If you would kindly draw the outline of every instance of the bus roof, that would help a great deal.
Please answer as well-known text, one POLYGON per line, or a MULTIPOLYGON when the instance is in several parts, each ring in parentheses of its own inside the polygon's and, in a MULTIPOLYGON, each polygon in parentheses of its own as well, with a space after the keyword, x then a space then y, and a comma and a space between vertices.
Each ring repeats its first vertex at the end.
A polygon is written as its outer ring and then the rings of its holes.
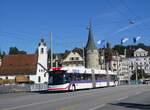
MULTIPOLYGON (((95 69, 87 68, 86 68, 82 66, 79 66, 75 67, 65 67, 53 68, 52 71, 64 70, 65 71, 68 73, 73 73, 86 74, 84 73, 89 74, 93 74, 91 73, 98 74, 105 74, 103 75, 107 74, 106 70, 95 69)), ((108 74, 113 75, 117 75, 117 73, 110 71, 108 71, 108 74)))

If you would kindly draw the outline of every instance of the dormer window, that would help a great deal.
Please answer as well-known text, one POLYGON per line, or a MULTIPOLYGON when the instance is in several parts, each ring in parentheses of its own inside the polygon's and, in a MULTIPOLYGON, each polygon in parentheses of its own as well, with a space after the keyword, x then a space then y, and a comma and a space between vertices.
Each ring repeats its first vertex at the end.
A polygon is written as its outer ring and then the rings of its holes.
POLYGON ((79 60, 79 57, 76 57, 76 60, 79 60))
POLYGON ((73 61, 74 59, 74 57, 70 57, 70 60, 73 61))

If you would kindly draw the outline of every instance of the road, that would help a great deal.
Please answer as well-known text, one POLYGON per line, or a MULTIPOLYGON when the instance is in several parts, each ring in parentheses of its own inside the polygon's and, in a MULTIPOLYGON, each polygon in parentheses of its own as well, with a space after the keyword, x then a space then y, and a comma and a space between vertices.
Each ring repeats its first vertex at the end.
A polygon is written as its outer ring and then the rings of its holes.
POLYGON ((130 86, 123 86, 104 88, 85 90, 72 92, 58 93, 18 93, 6 94, 0 95, 0 110, 150 110, 150 85, 134 85, 130 86))

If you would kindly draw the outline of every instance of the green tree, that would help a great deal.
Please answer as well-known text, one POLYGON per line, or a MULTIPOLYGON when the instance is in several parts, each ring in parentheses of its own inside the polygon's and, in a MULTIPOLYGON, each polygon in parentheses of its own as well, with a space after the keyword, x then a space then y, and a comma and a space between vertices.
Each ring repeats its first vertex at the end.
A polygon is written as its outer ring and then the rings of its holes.
POLYGON ((28 53, 22 50, 21 51, 16 47, 10 47, 9 51, 9 55, 20 54, 25 54, 28 53))
MULTIPOLYGON (((147 78, 148 76, 143 69, 138 69, 137 72, 138 79, 147 78)), ((136 78, 136 70, 134 70, 133 73, 132 77, 131 75, 131 80, 135 80, 136 78)))
POLYGON ((113 49, 115 50, 113 51, 116 51, 120 54, 118 55, 123 54, 124 54, 124 49, 126 48, 122 45, 115 45, 113 49))

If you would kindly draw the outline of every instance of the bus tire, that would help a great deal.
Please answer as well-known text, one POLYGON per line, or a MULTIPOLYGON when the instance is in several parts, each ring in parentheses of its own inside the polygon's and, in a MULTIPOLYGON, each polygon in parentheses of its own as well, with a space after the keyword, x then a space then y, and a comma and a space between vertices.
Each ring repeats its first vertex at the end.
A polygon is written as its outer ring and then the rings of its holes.
POLYGON ((75 91, 76 89, 75 85, 73 85, 75 84, 71 85, 70 90, 71 91, 75 91))

